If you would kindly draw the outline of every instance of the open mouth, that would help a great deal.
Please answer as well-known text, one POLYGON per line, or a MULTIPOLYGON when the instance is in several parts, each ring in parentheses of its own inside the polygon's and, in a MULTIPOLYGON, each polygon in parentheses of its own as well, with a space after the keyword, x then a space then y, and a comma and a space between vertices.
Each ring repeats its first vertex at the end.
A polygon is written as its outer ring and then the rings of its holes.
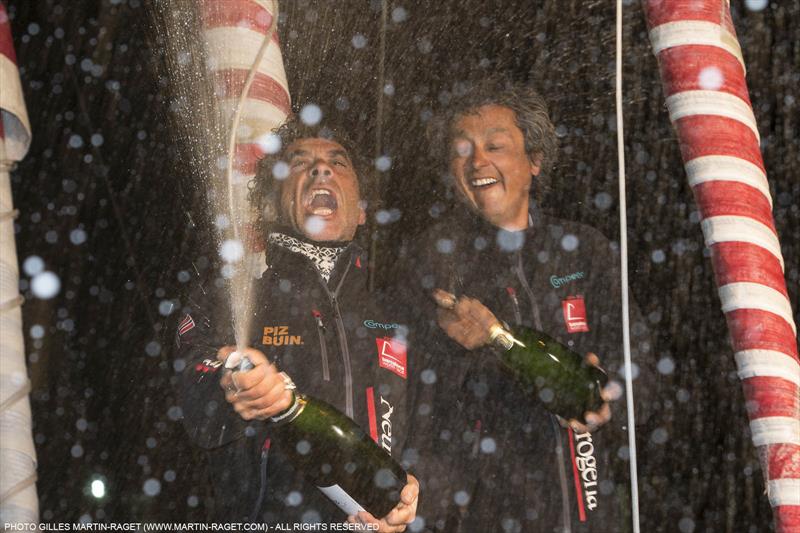
POLYGON ((317 216, 328 216, 334 213, 338 207, 338 203, 334 194, 330 191, 326 189, 321 189, 319 188, 309 191, 306 201, 306 207, 308 212, 317 216))
POLYGON ((474 178, 469 181, 470 186, 477 189, 489 187, 499 182, 496 178, 486 177, 484 178, 474 178))

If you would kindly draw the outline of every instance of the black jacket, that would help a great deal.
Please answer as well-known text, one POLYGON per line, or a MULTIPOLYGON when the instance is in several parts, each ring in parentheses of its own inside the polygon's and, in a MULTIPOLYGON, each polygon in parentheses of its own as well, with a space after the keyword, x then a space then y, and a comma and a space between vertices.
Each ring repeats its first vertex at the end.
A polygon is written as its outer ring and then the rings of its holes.
MULTIPOLYGON (((608 240, 595 230, 580 224, 543 216, 532 210, 530 228, 522 232, 504 232, 473 216, 461 213, 429 229, 407 253, 408 261, 399 286, 409 288, 420 319, 414 326, 419 380, 415 395, 409 447, 419 456, 415 469, 421 484, 419 515, 435 531, 562 531, 567 521, 572 531, 614 531, 627 529, 627 463, 617 458, 627 449, 624 397, 614 404, 613 420, 593 434, 578 435, 559 426, 536 391, 516 384, 489 349, 467 352, 444 335, 435 323, 435 308, 428 294, 436 287, 477 298, 509 325, 521 324, 544 331, 579 353, 597 352, 610 377, 624 384, 618 267, 618 257, 608 240)), ((647 332, 634 305, 632 319, 634 361, 650 349, 647 332)), ((642 406, 644 417, 650 412, 642 406)))
MULTIPOLYGON (((406 385, 409 370, 404 341, 405 329, 399 325, 396 314, 387 311, 367 289, 367 263, 357 246, 351 242, 339 257, 327 284, 307 257, 277 245, 269 246, 266 253, 268 268, 256 283, 256 309, 250 330, 251 347, 262 350, 273 363, 292 377, 300 392, 322 399, 348 415, 394 456, 399 457, 399 444, 405 436, 406 385)), ((271 439, 268 453, 263 449, 270 436, 270 423, 260 421, 244 422, 225 400, 218 382, 224 370, 214 361, 218 347, 234 343, 225 280, 217 277, 201 285, 192 297, 177 331, 178 359, 185 364, 179 386, 185 428, 195 443, 208 449, 215 496, 215 519, 221 521, 263 520, 267 522, 342 521, 345 516, 284 459, 280 440, 271 439), (267 493, 259 495, 263 485, 267 493)))

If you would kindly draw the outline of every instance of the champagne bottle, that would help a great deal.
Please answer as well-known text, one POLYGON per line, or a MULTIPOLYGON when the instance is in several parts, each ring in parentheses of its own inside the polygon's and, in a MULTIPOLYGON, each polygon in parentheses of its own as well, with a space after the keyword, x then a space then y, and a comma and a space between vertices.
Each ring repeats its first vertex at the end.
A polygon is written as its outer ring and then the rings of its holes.
POLYGON ((584 411, 596 411, 604 403, 600 393, 608 379, 603 369, 584 363, 584 358, 544 333, 529 328, 521 327, 514 328, 513 333, 495 324, 490 330, 490 342, 500 349, 500 358, 511 371, 524 383, 535 387, 548 410, 566 419, 574 418, 583 421, 584 411))
MULTIPOLYGON (((307 479, 316 486, 347 515, 353 515, 365 510, 377 518, 383 518, 400 502, 400 492, 407 482, 407 475, 401 466, 369 437, 356 423, 338 410, 324 401, 293 391, 292 405, 286 410, 269 419, 275 424, 273 436, 295 468, 302 472, 307 479)), ((252 363, 245 357, 238 366, 240 371, 252 368, 252 363)))

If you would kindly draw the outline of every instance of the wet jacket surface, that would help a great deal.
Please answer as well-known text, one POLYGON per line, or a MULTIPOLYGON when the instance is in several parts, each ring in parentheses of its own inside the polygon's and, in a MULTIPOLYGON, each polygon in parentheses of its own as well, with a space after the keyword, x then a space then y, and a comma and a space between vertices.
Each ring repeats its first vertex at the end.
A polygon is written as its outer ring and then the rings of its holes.
MULTIPOLYGON (((266 253, 268 268, 255 283, 256 307, 250 329, 251 347, 261 350, 278 368, 291 376, 300 392, 324 400, 352 418, 385 449, 396 457, 405 434, 404 425, 408 361, 396 314, 387 311, 367 289, 366 261, 356 244, 350 243, 337 259, 327 284, 307 256, 270 244, 266 253)), ((240 522, 259 519, 270 523, 321 522, 341 522, 347 517, 285 460, 281 440, 270 437, 274 427, 263 421, 244 422, 225 400, 219 381, 224 371, 214 359, 219 346, 234 344, 225 279, 211 279, 201 285, 191 298, 178 330, 178 360, 186 364, 180 379, 179 391, 186 430, 194 443, 208 449, 215 500, 215 520, 240 522), (269 450, 266 454, 263 447, 269 438, 269 450)))
MULTIPOLYGON (((531 211, 531 226, 524 232, 506 232, 464 212, 429 229, 407 253, 408 260, 398 285, 420 318, 414 325, 414 347, 419 356, 409 448, 418 456, 414 468, 421 482, 420 514, 430 531, 564 531, 567 523, 572 531, 623 531, 628 529, 628 463, 618 458, 627 451, 624 397, 613 405, 613 420, 592 434, 578 434, 561 427, 546 409, 546 397, 514 380, 490 348, 468 352, 445 336, 435 322, 435 308, 428 294, 437 287, 478 299, 509 326, 522 325, 543 331, 580 354, 595 352, 610 376, 624 384, 618 257, 610 242, 597 231, 581 224, 544 216, 531 211)), ((633 359, 650 351, 647 332, 634 305, 631 322, 633 359)))

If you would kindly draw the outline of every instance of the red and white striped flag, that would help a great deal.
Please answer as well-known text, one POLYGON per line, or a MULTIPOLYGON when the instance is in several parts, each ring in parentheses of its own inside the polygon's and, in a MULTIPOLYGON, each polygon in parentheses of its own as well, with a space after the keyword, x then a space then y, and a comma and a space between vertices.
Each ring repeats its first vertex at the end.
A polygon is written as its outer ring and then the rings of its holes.
POLYGON ((795 325, 785 283, 783 258, 772 215, 772 201, 760 149, 760 138, 745 82, 745 65, 731 18, 728 0, 645 0, 645 5, 651 43, 659 62, 670 118, 677 132, 688 178, 700 210, 706 245, 710 248, 722 309, 726 317, 745 394, 753 442, 758 449, 778 532, 800 532, 800 374, 795 325))
POLYGON ((18 292, 18 266, 13 225, 16 212, 13 205, 9 172, 13 163, 22 159, 28 151, 31 140, 31 131, 25 106, 7 12, 4 3, 0 0, 0 337, 2 344, 0 351, 0 439, 0 516, 6 524, 38 522, 38 504, 36 488, 36 453, 32 436, 32 423, 28 392, 30 388, 26 366, 22 327, 21 298, 18 292))
MULTIPOLYGON (((248 74, 252 67, 259 49, 272 24, 278 1, 264 0, 203 0, 201 14, 215 88, 226 117, 231 118, 248 74)), ((264 156, 265 136, 285 121, 291 109, 290 100, 277 31, 273 31, 271 43, 257 68, 256 76, 244 102, 241 119, 237 132, 236 155, 233 168, 239 173, 239 178, 249 178, 254 175, 256 162, 264 156)))
POLYGON ((9 18, 3 2, 0 0, 0 139, 5 147, 3 158, 8 161, 19 161, 24 157, 28 150, 31 140, 31 131, 23 95, 11 33, 9 18))

